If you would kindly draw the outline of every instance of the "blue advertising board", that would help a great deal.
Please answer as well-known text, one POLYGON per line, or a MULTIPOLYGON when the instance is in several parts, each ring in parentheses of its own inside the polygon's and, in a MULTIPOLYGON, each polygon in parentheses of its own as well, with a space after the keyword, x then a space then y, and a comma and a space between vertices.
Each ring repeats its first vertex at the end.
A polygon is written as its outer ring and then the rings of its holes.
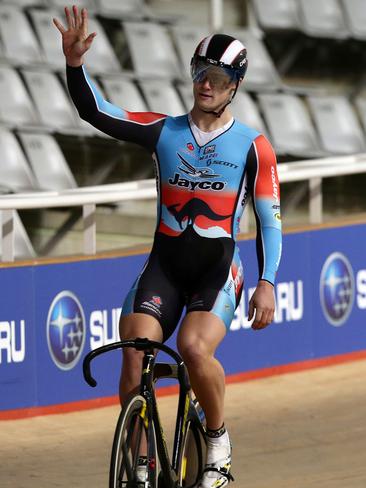
MULTIPOLYGON (((88 351, 104 344, 118 340, 118 322, 123 299, 146 259, 146 255, 138 255, 51 264, 40 264, 0 269, 0 410, 4 411, 61 404, 117 395, 121 352, 113 352, 107 357, 98 358, 92 372, 98 381, 98 388, 92 389, 84 382, 82 374, 82 359, 88 351)), ((244 265, 244 293, 229 332, 220 346, 217 355, 229 375, 358 351, 366 349, 366 258, 362 248, 365 241, 366 224, 285 234, 283 245, 283 255, 275 286, 276 312, 274 324, 261 331, 254 331, 247 320, 248 301, 255 288, 257 279, 257 266, 254 240, 239 241, 240 254, 244 265)), ((167 344, 174 345, 174 335, 167 344)))

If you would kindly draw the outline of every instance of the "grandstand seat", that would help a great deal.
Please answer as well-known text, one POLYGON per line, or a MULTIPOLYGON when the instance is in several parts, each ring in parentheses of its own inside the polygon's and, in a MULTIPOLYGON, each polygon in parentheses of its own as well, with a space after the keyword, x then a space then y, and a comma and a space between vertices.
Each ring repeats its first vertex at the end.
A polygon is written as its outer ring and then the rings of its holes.
POLYGON ((39 114, 41 121, 45 127, 49 127, 52 130, 67 134, 71 134, 77 132, 79 126, 75 111, 72 107, 68 97, 60 81, 54 73, 42 70, 28 69, 24 69, 22 72, 28 88, 39 114))
POLYGON ((265 30, 295 30, 299 28, 299 19, 298 4, 297 0, 251 0, 259 25, 265 30))
POLYGON ((34 191, 38 189, 37 183, 18 141, 12 132, 3 127, 0 127, 0 180, 3 191, 7 190, 10 192, 34 191))
POLYGON ((343 96, 338 95, 334 96, 308 96, 308 102, 321 139, 322 144, 325 150, 331 153, 349 154, 361 152, 365 151, 365 139, 355 113, 348 99, 343 96))
POLYGON ((94 39, 92 48, 88 52, 85 57, 85 64, 89 72, 96 74, 121 73, 121 67, 114 50, 100 22, 94 17, 89 16, 88 26, 89 24, 89 32, 97 32, 97 37, 94 39))
POLYGON ((366 40, 366 15, 365 0, 342 0, 342 3, 348 27, 351 33, 352 37, 358 39, 362 40, 366 40))
POLYGON ((324 151, 321 150, 318 138, 309 114, 305 105, 301 99, 295 95, 289 94, 259 94, 258 98, 260 106, 263 112, 266 124, 269 130, 270 138, 278 155, 286 154, 303 157, 315 157, 323 155, 324 151))
POLYGON ((5 5, 0 3, 0 35, 4 49, 3 55, 8 62, 15 65, 37 64, 43 61, 40 47, 33 30, 27 18, 21 9, 10 5, 5 5))
POLYGON ((132 80, 121 77, 111 76, 102 76, 100 79, 107 97, 111 103, 126 110, 137 112, 143 112, 148 110, 143 98, 134 82, 132 80))
MULTIPOLYGON (((55 17, 61 18, 59 12, 54 10, 46 10, 32 9, 29 11, 33 22, 48 64, 52 69, 65 70, 65 58, 63 54, 60 34, 52 23, 52 18, 55 17)), ((85 60, 86 66, 91 73, 111 73, 120 72, 121 67, 102 26, 97 19, 89 16, 89 32, 97 32, 97 36, 93 43, 93 47, 87 54, 85 60)))
POLYGON ((61 37, 60 34, 52 23, 52 17, 60 17, 59 12, 54 10, 30 9, 28 11, 35 30, 41 45, 44 54, 45 62, 54 69, 65 69, 65 58, 62 51, 61 37))
POLYGON ((141 18, 149 12, 143 0, 96 0, 98 4, 99 13, 103 16, 120 18, 127 17, 139 19, 141 18))
POLYGON ((186 113, 186 111, 179 97, 177 92, 170 82, 166 81, 153 80, 151 81, 141 81, 140 84, 141 88, 150 110, 154 112, 161 113, 173 116, 177 116, 186 113))
POLYGON ((171 27, 171 31, 178 53, 182 72, 186 78, 190 78, 190 64, 192 56, 197 46, 201 40, 209 34, 210 27, 206 28, 202 26, 183 24, 177 24, 171 27))
POLYGON ((250 91, 274 91, 282 87, 282 83, 274 64, 262 40, 253 32, 249 30, 242 30, 227 33, 237 38, 246 46, 248 55, 248 68, 244 82, 245 88, 250 91))
POLYGON ((156 23, 138 22, 123 22, 122 24, 124 29, 135 73, 138 77, 153 78, 172 78, 181 77, 178 60, 174 50, 172 42, 165 27, 156 23))
POLYGON ((265 125, 256 104, 250 96, 250 95, 243 91, 238 91, 229 107, 233 115, 237 120, 250 127, 255 129, 264 134, 267 132, 265 125))
POLYGON ((24 84, 18 72, 9 66, 4 65, 0 65, 0 122, 4 125, 12 127, 29 126, 36 126, 40 124, 39 118, 35 108, 31 100, 24 84))
POLYGON ((58 69, 60 70, 65 69, 65 57, 62 51, 61 38, 60 34, 52 23, 52 17, 60 17, 59 12, 53 10, 29 9, 29 14, 43 51, 46 63, 54 69, 58 69))
MULTIPOLYGON (((26 231, 17 211, 15 209, 14 214, 13 228, 14 236, 14 254, 15 258, 22 259, 31 258, 36 256, 36 253, 26 231)), ((2 240, 0 237, 0 256, 2 256, 2 240)), ((0 209, 0 222, 2 225, 3 214, 0 209)), ((2 232, 0 232, 0 236, 2 236, 2 232)))
POLYGON ((65 158, 58 144, 52 135, 42 133, 20 132, 18 134, 25 153, 30 164, 39 186, 43 190, 54 190, 58 191, 68 189, 76 188, 77 184, 65 158))
POLYGON ((300 20, 300 25, 304 33, 310 36, 343 39, 347 38, 349 34, 341 6, 338 0, 298 0, 299 4, 300 20))

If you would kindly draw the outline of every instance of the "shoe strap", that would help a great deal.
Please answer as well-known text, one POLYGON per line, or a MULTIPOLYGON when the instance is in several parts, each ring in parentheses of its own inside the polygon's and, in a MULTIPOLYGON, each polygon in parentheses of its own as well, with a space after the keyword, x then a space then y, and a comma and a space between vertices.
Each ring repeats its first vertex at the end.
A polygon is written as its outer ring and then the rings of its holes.
POLYGON ((203 473, 211 471, 217 472, 224 476, 230 481, 234 481, 234 479, 231 473, 225 468, 218 468, 211 466, 207 466, 206 468, 205 466, 203 473))

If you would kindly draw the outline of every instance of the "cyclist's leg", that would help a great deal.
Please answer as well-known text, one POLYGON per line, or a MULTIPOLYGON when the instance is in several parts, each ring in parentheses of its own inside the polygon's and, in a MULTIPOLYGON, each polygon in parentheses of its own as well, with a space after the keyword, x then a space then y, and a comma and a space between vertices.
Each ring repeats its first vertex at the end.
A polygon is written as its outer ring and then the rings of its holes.
POLYGON ((187 305, 188 313, 179 332, 178 341, 179 349, 187 364, 193 388, 205 413, 207 422, 207 453, 206 464, 199 488, 223 488, 233 479, 230 473, 231 465, 231 446, 229 437, 224 425, 224 403, 225 381, 223 368, 214 356, 217 347, 225 335, 226 331, 230 326, 236 308, 239 302, 242 288, 242 269, 237 250, 232 261, 226 269, 226 278, 222 281, 222 276, 224 272, 222 268, 205 276, 203 281, 196 285, 194 293, 190 295, 187 305))
POLYGON ((190 294, 187 301, 187 314, 180 328, 177 341, 178 348, 187 365, 190 375, 193 389, 205 413, 208 428, 212 430, 219 429, 223 424, 223 417, 225 382, 224 371, 221 365, 214 356, 216 349, 225 336, 229 328, 240 299, 242 287, 242 268, 237 250, 235 250, 232 261, 228 263, 223 260, 223 265, 219 265, 204 276, 201 281, 190 294))
MULTIPOLYGON (((158 320, 150 315, 141 313, 132 313, 127 315, 122 315, 120 321, 120 336, 121 340, 129 339, 133 339, 137 337, 142 337, 161 342, 163 338, 162 328, 158 320)), ((132 348, 125 348, 123 352, 123 357, 119 391, 121 406, 127 397, 133 390, 137 389, 140 381, 143 353, 132 348)))
POLYGON ((200 312, 196 311, 188 313, 180 329, 178 339, 179 349, 187 365, 193 389, 205 413, 207 426, 207 454, 205 467, 198 488, 224 488, 232 478, 230 473, 231 465, 231 445, 229 437, 224 425, 224 404, 225 382, 224 372, 222 366, 214 356, 215 350, 225 335, 226 329, 224 322, 217 316, 210 312, 200 312))
MULTIPOLYGON (((126 297, 123 305, 120 323, 120 339, 127 339, 139 337, 145 337, 151 340, 160 341, 167 340, 176 327, 184 306, 184 296, 172 283, 162 268, 160 256, 153 250, 142 272, 137 279, 126 297)), ((120 398, 122 403, 130 392, 137 388, 140 382, 142 359, 143 353, 127 347, 123 352, 123 359, 120 386, 120 398)))
POLYGON ((222 320, 211 312, 206 312, 194 311, 187 314, 180 328, 177 339, 177 347, 184 360, 188 370, 192 387, 205 413, 207 428, 214 430, 219 429, 222 425, 224 421, 224 402, 225 382, 224 371, 220 363, 214 356, 216 349, 226 334, 226 328, 222 320))
MULTIPOLYGON (((147 291, 141 288, 132 290, 126 300, 120 321, 120 333, 121 339, 129 339, 138 337, 142 337, 161 342, 170 335, 171 331, 169 327, 171 323, 177 322, 177 311, 182 309, 174 299, 176 294, 173 290, 164 290, 164 294, 157 287, 155 292, 147 291), (131 302, 131 292, 134 296, 132 310, 143 310, 145 306, 148 313, 136 311, 127 313, 130 310, 131 302)), ((139 352, 132 348, 124 348, 121 376, 120 379, 120 398, 122 406, 127 398, 134 390, 137 392, 140 383, 143 352, 139 352)), ((147 444, 147 440, 144 435, 139 442, 140 447, 139 452, 138 465, 136 469, 137 480, 141 482, 145 482, 147 476, 148 462, 147 457, 148 451, 147 444)), ((138 430, 135 430, 132 439, 132 446, 136 446, 136 440, 138 437, 138 430)))

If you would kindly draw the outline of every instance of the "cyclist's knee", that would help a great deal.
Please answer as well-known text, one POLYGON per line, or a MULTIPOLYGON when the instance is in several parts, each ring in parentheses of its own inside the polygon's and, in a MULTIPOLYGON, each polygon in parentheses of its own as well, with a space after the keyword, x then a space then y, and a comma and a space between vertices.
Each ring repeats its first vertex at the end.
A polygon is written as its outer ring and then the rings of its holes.
POLYGON ((212 353, 202 340, 189 340, 181 339, 177 344, 178 350, 184 361, 188 367, 198 367, 210 357, 212 353))

